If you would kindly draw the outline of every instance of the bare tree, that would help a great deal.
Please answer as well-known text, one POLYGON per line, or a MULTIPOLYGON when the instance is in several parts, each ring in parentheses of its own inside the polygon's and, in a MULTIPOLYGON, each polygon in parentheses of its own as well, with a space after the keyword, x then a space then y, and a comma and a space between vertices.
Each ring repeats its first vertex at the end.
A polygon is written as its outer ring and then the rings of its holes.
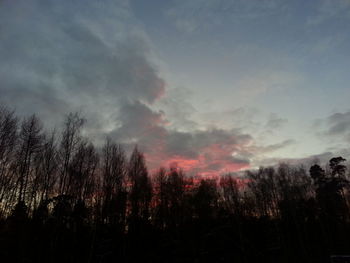
POLYGON ((85 121, 84 119, 80 117, 78 113, 71 113, 66 116, 66 119, 64 125, 64 129, 62 132, 62 136, 59 150, 60 168, 59 186, 58 190, 59 194, 66 194, 69 187, 69 168, 71 160, 77 150, 78 145, 81 140, 81 134, 80 136, 81 129, 85 121))
POLYGON ((242 199, 240 194, 239 185, 236 179, 234 178, 230 175, 226 175, 220 178, 220 186, 222 190, 222 201, 226 210, 231 214, 241 215, 242 214, 242 210, 241 203, 242 199))
POLYGON ((93 194, 94 190, 94 186, 95 174, 99 159, 98 153, 96 152, 95 148, 92 144, 85 141, 81 141, 77 149, 77 151, 73 157, 70 164, 68 174, 68 178, 67 193, 71 196, 76 200, 90 200, 93 194))
POLYGON ((32 191, 37 193, 39 199, 39 203, 47 200, 54 195, 54 187, 57 180, 57 169, 58 165, 57 148, 56 143, 55 132, 52 132, 50 136, 45 136, 40 153, 37 156, 36 161, 35 186, 32 191))
POLYGON ((15 149, 17 141, 17 133, 18 119, 14 116, 14 112, 9 110, 5 108, 0 107, 0 210, 1 214, 5 212, 4 210, 10 198, 9 194, 14 186, 15 181, 11 170, 11 166, 13 162, 14 158, 15 149))
POLYGON ((18 177, 19 190, 18 191, 18 202, 22 202, 26 200, 27 187, 30 182, 31 170, 33 167, 33 161, 35 156, 41 149, 43 137, 42 130, 42 126, 38 118, 34 115, 24 119, 22 123, 21 128, 19 135, 19 147, 17 152, 16 159, 17 165, 16 165, 18 177))

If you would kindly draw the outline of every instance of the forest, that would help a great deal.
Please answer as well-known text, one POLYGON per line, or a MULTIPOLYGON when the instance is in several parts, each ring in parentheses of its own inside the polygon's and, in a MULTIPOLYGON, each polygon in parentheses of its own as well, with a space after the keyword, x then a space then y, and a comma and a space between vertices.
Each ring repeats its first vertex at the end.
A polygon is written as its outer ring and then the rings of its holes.
POLYGON ((186 175, 182 168, 176 166, 160 168, 155 172, 148 172, 144 155, 136 146, 129 157, 121 145, 107 138, 103 146, 97 146, 82 134, 85 121, 78 113, 69 113, 59 129, 48 133, 39 118, 34 115, 20 119, 13 110, 3 107, 0 110, 0 262, 7 262, 281 262, 330 262, 332 255, 350 255, 350 210, 349 174, 344 157, 336 156, 326 164, 315 163, 310 167, 291 165, 284 163, 271 167, 262 167, 256 170, 245 171, 244 176, 229 174, 211 178, 186 175))

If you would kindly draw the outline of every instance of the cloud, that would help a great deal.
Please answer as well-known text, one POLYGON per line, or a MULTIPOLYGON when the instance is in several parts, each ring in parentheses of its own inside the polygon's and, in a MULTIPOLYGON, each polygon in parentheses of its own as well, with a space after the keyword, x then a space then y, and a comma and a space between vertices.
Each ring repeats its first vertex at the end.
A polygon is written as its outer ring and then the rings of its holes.
POLYGON ((109 133, 111 138, 123 142, 128 149, 131 149, 135 144, 139 144, 140 149, 144 152, 151 170, 156 169, 160 166, 169 166, 175 163, 191 174, 216 175, 226 172, 235 171, 249 167, 251 155, 248 154, 248 147, 253 143, 253 139, 251 135, 242 133, 237 130, 228 130, 216 128, 201 130, 195 129, 188 131, 179 131, 169 126, 169 122, 166 119, 164 112, 154 110, 139 100, 121 107, 118 119, 119 127, 109 133))
POLYGON ((150 107, 143 103, 139 101, 135 101, 132 103, 127 103, 120 108, 120 112, 116 120, 115 120, 118 125, 115 129, 110 132, 110 136, 115 139, 121 141, 134 144, 141 142, 146 145, 150 145, 155 144, 157 140, 161 138, 166 131, 163 126, 167 124, 167 122, 164 118, 163 112, 159 111, 160 112, 153 111, 150 107))
POLYGON ((324 166, 330 163, 328 161, 334 157, 341 156, 349 161, 350 157, 350 150, 347 148, 330 148, 325 151, 318 154, 311 155, 300 158, 262 158, 255 161, 252 165, 252 167, 267 166, 273 166, 280 163, 286 163, 292 165, 300 166, 301 165, 305 167, 306 169, 310 168, 314 164, 319 164, 324 166))
POLYGON ((234 21, 238 19, 244 19, 251 20, 278 13, 284 10, 284 3, 279 1, 271 1, 263 0, 259 1, 229 0, 219 0, 215 1, 205 0, 200 0, 184 1, 179 1, 165 12, 166 16, 172 20, 175 26, 180 32, 187 33, 193 33, 199 30, 204 30, 210 28, 214 28, 225 23, 225 19, 229 18, 234 21))
POLYGON ((330 116, 329 116, 327 120, 330 127, 329 128, 326 132, 327 135, 335 136, 344 135, 350 134, 350 111, 343 113, 335 113, 330 116))
POLYGON ((167 89, 167 92, 164 97, 155 104, 162 109, 169 120, 169 127, 174 129, 181 130, 192 130, 197 128, 198 124, 193 120, 193 115, 198 112, 194 107, 189 101, 189 98, 192 98, 193 94, 189 89, 181 87, 171 88, 167 89))
POLYGON ((295 144, 295 140, 291 139, 287 139, 289 140, 285 140, 279 143, 272 144, 265 146, 261 146, 256 148, 257 152, 262 153, 266 153, 273 152, 291 145, 295 144))
POLYGON ((262 113, 260 111, 254 108, 242 107, 238 107, 240 108, 235 108, 227 110, 221 111, 217 111, 203 112, 199 114, 200 119, 202 123, 209 127, 222 127, 226 129, 238 128, 246 130, 256 130, 259 125, 260 128, 261 124, 255 119, 262 113))
POLYGON ((312 124, 314 129, 318 130, 317 135, 323 139, 331 138, 332 140, 337 139, 336 141, 343 143, 346 142, 350 142, 350 111, 345 112, 337 112, 332 114, 326 118, 314 120, 316 121, 312 124))
POLYGON ((316 26, 328 21, 331 19, 336 18, 350 18, 350 1, 348 0, 320 0, 322 1, 317 1, 316 11, 315 15, 310 16, 307 20, 307 25, 312 26, 316 26))
POLYGON ((165 83, 156 67, 152 62, 152 52, 149 48, 148 39, 138 27, 133 19, 126 1, 106 1, 100 2, 90 0, 84 1, 84 5, 75 1, 59 1, 48 0, 44 2, 37 0, 23 1, 2 1, 0 12, 0 25, 2 25, 0 37, 0 75, 2 82, 0 87, 2 103, 16 108, 19 114, 38 113, 46 123, 56 123, 58 117, 70 111, 80 110, 88 120, 85 133, 101 143, 101 135, 106 134, 130 148, 135 144, 139 144, 140 148, 145 151, 151 168, 156 168, 161 165, 169 165, 175 162, 191 173, 218 173, 228 170, 237 170, 249 166, 249 161, 245 155, 246 148, 252 141, 252 136, 232 130, 213 128, 209 130, 199 130, 195 122, 187 117, 196 110, 185 100, 187 93, 178 89, 166 96, 160 106, 165 106, 172 121, 168 121, 164 111, 155 109, 155 102, 165 93, 165 83))
POLYGON ((1 33, 0 38, 0 77, 2 81, 0 88, 1 95, 0 102, 15 107, 20 114, 25 113, 37 112, 47 120, 53 119, 64 112, 80 109, 89 117, 93 115, 102 119, 106 113, 118 114, 118 105, 123 101, 138 100, 153 104, 165 91, 165 82, 159 75, 158 69, 152 62, 152 54, 148 47, 147 38, 138 28, 129 10, 127 1, 114 1, 110 0, 100 1, 86 0, 83 5, 80 1, 56 1, 52 0, 42 1, 36 0, 26 1, 22 0, 14 1, 1 1, 0 16, 1 33))
MULTIPOLYGON (((84 1, 28 0, 15 1, 5 0, 0 3, 0 80, 0 103, 15 108, 20 115, 38 113, 49 126, 55 125, 64 114, 70 111, 81 111, 88 121, 84 132, 101 146, 104 136, 108 135, 130 149, 136 144, 144 151, 151 169, 176 163, 192 174, 199 173, 209 175, 231 172, 248 168, 257 154, 275 150, 290 145, 293 141, 285 141, 278 144, 257 146, 252 136, 241 128, 250 118, 241 117, 242 122, 232 129, 233 115, 242 114, 242 110, 228 112, 226 118, 232 120, 229 126, 213 122, 209 127, 191 118, 196 110, 187 100, 189 92, 185 89, 173 89, 166 93, 166 82, 162 77, 162 73, 155 63, 151 41, 133 16, 127 1, 106 0, 102 1, 88 0, 84 1)), ((271 86, 284 86, 293 76, 279 74, 264 74, 257 80, 246 79, 243 84, 254 93, 269 90, 271 86)), ((270 120, 270 124, 277 127, 283 124, 283 119, 273 115, 270 120)), ((212 117, 216 119, 221 118, 220 114, 212 117)), ((183 24, 191 30, 192 25, 183 24)), ((225 7, 230 2, 222 2, 225 7)), ((204 5, 212 5, 207 1, 204 5)), ((248 123, 250 127, 256 123, 248 123)))
POLYGON ((210 175, 223 173, 232 171, 236 171, 244 168, 248 168, 250 164, 249 156, 247 150, 253 141, 253 138, 248 134, 244 134, 233 130, 211 129, 213 130, 208 130, 188 132, 169 131, 167 135, 168 137, 163 145, 161 154, 159 158, 166 158, 165 163, 169 165, 172 163, 176 163, 192 173, 197 173, 210 175))
POLYGON ((279 117, 276 113, 271 113, 267 122, 265 126, 266 128, 271 129, 278 129, 284 126, 288 121, 287 119, 279 117))
POLYGON ((328 151, 322 153, 308 156, 301 158, 263 158, 259 160, 258 160, 254 163, 254 167, 265 166, 272 166, 276 165, 280 163, 286 163, 292 165, 303 165, 307 169, 312 165, 318 163, 316 164, 326 165, 329 161, 332 158, 339 155, 339 153, 337 152, 332 152, 328 151))
POLYGON ((236 86, 240 88, 238 95, 242 98, 247 98, 251 100, 268 93, 274 93, 285 90, 292 89, 299 85, 303 79, 302 75, 298 73, 276 70, 261 70, 255 74, 251 76, 247 76, 241 79, 236 86))

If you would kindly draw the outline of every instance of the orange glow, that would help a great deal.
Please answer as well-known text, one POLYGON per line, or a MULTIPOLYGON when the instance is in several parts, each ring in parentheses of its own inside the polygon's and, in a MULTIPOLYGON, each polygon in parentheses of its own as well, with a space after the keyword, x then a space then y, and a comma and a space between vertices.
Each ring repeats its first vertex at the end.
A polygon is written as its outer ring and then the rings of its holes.
POLYGON ((187 158, 186 156, 176 155, 171 155, 164 153, 162 143, 156 145, 153 152, 146 154, 146 158, 152 171, 154 171, 161 166, 164 167, 175 165, 179 167, 188 174, 195 175, 200 175, 206 178, 216 179, 219 175, 232 172, 236 172, 249 167, 249 164, 244 162, 238 162, 233 159, 232 154, 235 150, 231 147, 223 146, 218 144, 214 144, 204 148, 201 151, 196 158, 187 158))

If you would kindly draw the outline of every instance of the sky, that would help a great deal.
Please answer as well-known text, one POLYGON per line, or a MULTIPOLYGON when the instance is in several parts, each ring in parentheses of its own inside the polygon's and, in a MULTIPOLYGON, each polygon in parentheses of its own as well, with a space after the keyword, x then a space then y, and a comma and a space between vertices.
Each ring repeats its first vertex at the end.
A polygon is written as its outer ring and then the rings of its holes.
POLYGON ((190 174, 214 175, 245 170, 286 161, 292 163, 324 161, 336 155, 350 158, 350 86, 350 0, 175 0, 15 0, 0 0, 0 104, 13 109, 21 116, 36 113, 49 128, 59 127, 66 113, 79 111, 87 120, 83 133, 98 145, 102 145, 106 135, 130 150, 136 144, 144 152, 150 169, 177 164, 190 174))

